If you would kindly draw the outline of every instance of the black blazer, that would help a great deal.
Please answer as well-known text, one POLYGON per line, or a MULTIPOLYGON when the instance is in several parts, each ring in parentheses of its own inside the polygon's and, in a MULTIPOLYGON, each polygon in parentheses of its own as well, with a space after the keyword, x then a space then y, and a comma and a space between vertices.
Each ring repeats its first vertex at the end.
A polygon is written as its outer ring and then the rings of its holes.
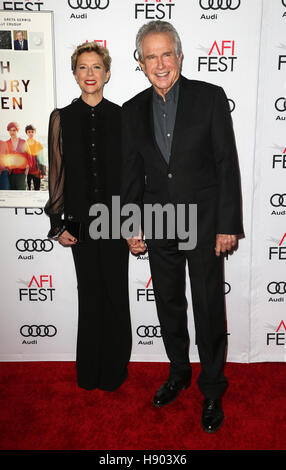
POLYGON ((153 122, 152 101, 152 87, 145 90, 124 104, 122 109, 123 129, 123 163, 121 193, 122 203, 150 203, 197 204, 198 230, 198 242, 212 238, 218 233, 239 234, 243 232, 241 213, 241 199, 239 170, 234 136, 228 101, 222 88, 212 84, 187 79, 181 75, 179 97, 169 166, 160 151, 155 139, 153 122))
POLYGON ((14 49, 17 50, 28 50, 28 41, 25 39, 23 39, 23 49, 21 49, 21 48, 19 40, 15 40, 14 43, 14 49))

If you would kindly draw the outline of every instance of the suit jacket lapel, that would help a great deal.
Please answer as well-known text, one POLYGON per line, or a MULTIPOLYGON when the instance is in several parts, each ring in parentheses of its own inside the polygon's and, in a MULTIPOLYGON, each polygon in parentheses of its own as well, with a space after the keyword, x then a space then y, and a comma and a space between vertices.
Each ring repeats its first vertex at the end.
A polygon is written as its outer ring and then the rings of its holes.
POLYGON ((189 83, 187 79, 181 75, 180 80, 180 85, 178 102, 172 144, 171 150, 170 165, 175 156, 177 151, 180 147, 181 140, 186 136, 185 130, 187 126, 189 127, 190 122, 195 113, 194 108, 195 98, 196 100, 195 88, 189 86, 189 83))
MULTIPOLYGON (((180 85, 177 109, 171 150, 171 155, 169 165, 172 163, 173 158, 175 158, 176 153, 180 147, 182 140, 186 135, 186 127, 189 126, 193 115, 195 118, 195 113, 194 106, 196 98, 195 87, 189 86, 189 81, 181 75, 180 78, 180 85)), ((154 130, 153 105, 153 87, 150 87, 145 101, 145 108, 144 113, 146 117, 146 132, 148 136, 151 136, 153 146, 155 149, 159 159, 166 169, 168 165, 157 143, 154 130)))

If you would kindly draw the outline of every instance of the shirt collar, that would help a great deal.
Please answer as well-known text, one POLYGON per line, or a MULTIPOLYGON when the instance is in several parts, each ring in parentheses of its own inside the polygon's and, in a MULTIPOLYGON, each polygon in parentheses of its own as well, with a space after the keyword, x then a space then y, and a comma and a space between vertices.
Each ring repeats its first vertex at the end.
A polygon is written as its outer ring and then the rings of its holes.
MULTIPOLYGON (((180 76, 175 83, 165 96, 166 103, 168 101, 173 101, 175 104, 177 101, 178 93, 179 89, 180 81, 180 76)), ((153 96, 156 100, 160 101, 164 101, 161 95, 158 94, 154 88, 153 89, 153 96)))

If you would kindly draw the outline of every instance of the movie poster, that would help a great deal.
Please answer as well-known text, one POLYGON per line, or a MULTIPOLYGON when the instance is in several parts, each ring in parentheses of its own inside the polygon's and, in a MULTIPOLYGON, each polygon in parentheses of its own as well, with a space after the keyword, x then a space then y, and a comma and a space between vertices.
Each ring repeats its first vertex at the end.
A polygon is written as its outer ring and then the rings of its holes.
POLYGON ((53 23, 52 12, 1 11, 0 10, 0 108, 1 112, 0 129, 0 207, 43 207, 48 199, 48 161, 47 142, 49 115, 55 107, 53 46, 53 23))

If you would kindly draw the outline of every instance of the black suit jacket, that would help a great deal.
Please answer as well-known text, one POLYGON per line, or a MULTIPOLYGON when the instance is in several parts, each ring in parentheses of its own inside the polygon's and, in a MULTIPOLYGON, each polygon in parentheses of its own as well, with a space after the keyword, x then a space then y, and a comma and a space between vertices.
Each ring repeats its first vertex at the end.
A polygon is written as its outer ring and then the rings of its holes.
POLYGON ((23 39, 23 49, 21 49, 21 48, 19 40, 15 40, 14 43, 14 49, 17 50, 28 50, 28 41, 25 39, 23 39))
POLYGON ((239 234, 243 232, 241 213, 241 202, 240 181, 236 147, 228 101, 222 88, 205 82, 186 79, 181 75, 179 97, 169 166, 160 151, 155 139, 153 122, 152 101, 152 87, 141 92, 123 105, 123 163, 121 192, 122 204, 131 203, 143 204, 150 203, 197 204, 198 232, 198 243, 212 239, 218 233, 239 234))

